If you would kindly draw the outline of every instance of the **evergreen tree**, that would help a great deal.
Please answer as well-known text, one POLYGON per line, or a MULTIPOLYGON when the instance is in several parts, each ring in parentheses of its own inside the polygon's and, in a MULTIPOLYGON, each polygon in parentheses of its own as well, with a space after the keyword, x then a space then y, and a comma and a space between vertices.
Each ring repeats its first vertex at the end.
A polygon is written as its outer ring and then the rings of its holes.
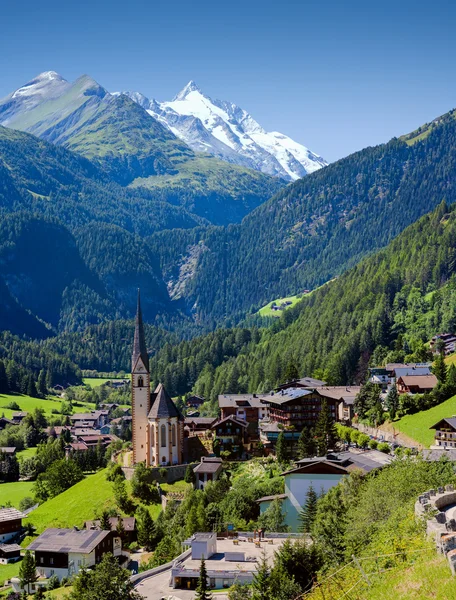
POLYGON ((35 583, 38 578, 36 571, 36 565, 35 560, 33 556, 28 549, 26 551, 24 557, 20 565, 19 570, 19 575, 21 586, 26 589, 29 593, 31 592, 30 588, 31 584, 35 583))
POLYGON ((185 477, 184 479, 186 483, 191 483, 193 486, 195 482, 195 474, 191 465, 188 465, 187 469, 186 467, 185 477))
POLYGON ((301 432, 298 441, 298 458, 301 459, 310 457, 314 454, 312 434, 310 428, 304 427, 301 432))
POLYGON ((34 379, 32 375, 30 375, 28 379, 27 390, 27 395, 33 397, 38 397, 38 394, 34 379))
POLYGON ((212 600, 213 597, 210 591, 207 580, 208 578, 205 563, 204 556, 201 560, 200 571, 198 582, 196 589, 196 594, 195 598, 198 600, 212 600))
POLYGON ((111 530, 111 526, 110 519, 108 511, 104 510, 103 511, 100 518, 100 526, 102 530, 110 531, 111 530))
POLYGON ((39 374, 37 385, 38 392, 41 397, 45 398, 47 394, 46 379, 46 375, 44 370, 42 369, 39 374))
POLYGON ((0 393, 5 394, 3 393, 7 393, 9 389, 8 385, 8 381, 4 363, 1 359, 0 361, 0 393))
POLYGON ((321 404, 321 410, 315 426, 315 435, 318 452, 320 456, 326 455, 329 449, 334 449, 338 437, 334 421, 329 410, 326 399, 322 399, 321 404))
POLYGON ((385 401, 387 409, 390 415, 390 418, 393 419, 396 417, 399 406, 399 397, 396 386, 394 384, 386 396, 386 401, 385 401))
POLYGON ((306 498, 305 503, 300 512, 299 517, 299 526, 298 531, 302 533, 310 533, 314 521, 316 516, 317 508, 317 503, 318 499, 317 494, 311 483, 306 494, 306 498))
POLYGON ((34 595, 34 600, 45 600, 47 596, 46 595, 44 591, 42 586, 38 586, 37 590, 34 595))
POLYGON ((122 517, 120 517, 119 515, 118 520, 116 527, 116 533, 123 539, 125 535, 125 528, 122 517))
POLYGON ((157 541, 157 531, 156 526, 152 518, 148 509, 144 508, 136 512, 140 515, 138 526, 138 540, 139 544, 149 550, 153 549, 157 541))
POLYGON ((269 596, 270 586, 270 570, 267 561, 266 553, 263 549, 260 561, 259 561, 257 569, 254 574, 252 585, 253 594, 252 595, 252 600, 270 600, 269 596))
POLYGON ((296 381, 299 377, 299 372, 294 361, 290 361, 287 365, 285 369, 283 377, 285 381, 285 382, 290 383, 288 382, 296 381))
POLYGON ((447 372, 447 368, 444 357, 444 353, 442 351, 437 357, 433 365, 432 370, 434 374, 437 378, 440 384, 444 384, 446 380, 447 372))
POLYGON ((286 446, 285 436, 283 431, 282 430, 279 434, 277 439, 275 451, 276 451, 276 456, 279 463, 282 464, 285 462, 287 457, 286 446))

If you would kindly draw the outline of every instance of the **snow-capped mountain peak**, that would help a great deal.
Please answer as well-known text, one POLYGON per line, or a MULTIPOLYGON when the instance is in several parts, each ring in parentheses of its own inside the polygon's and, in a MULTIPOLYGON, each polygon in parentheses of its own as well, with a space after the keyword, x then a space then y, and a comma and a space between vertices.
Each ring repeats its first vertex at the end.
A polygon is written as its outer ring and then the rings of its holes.
POLYGON ((125 92, 129 97, 145 108, 149 114, 166 126, 195 150, 207 152, 228 161, 292 181, 297 179, 326 165, 326 161, 289 137, 278 132, 268 132, 245 110, 230 102, 215 100, 204 94, 194 81, 190 81, 170 102, 148 101, 143 95, 136 92, 125 92))
POLYGON ((190 93, 195 92, 202 94, 201 90, 193 80, 190 80, 186 86, 173 98, 173 101, 185 100, 190 93))
POLYGON ((54 71, 47 71, 40 74, 36 77, 14 92, 12 93, 11 98, 15 98, 23 96, 29 96, 37 94, 43 95, 43 93, 51 87, 53 87, 53 81, 58 85, 62 83, 68 83, 64 78, 54 71))

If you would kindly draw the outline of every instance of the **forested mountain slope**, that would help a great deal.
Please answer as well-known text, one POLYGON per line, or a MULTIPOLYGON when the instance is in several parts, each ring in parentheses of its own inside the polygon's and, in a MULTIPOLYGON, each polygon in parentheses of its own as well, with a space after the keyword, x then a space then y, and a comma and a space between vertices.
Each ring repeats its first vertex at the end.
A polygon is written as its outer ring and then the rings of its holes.
POLYGON ((112 95, 94 80, 85 75, 70 84, 57 74, 51 72, 42 74, 0 102, 0 123, 14 129, 29 132, 57 145, 61 145, 93 161, 113 180, 123 186, 133 185, 137 188, 149 189, 149 198, 188 207, 190 211, 216 224, 226 224, 237 221, 284 186, 285 182, 253 170, 226 163, 209 155, 196 153, 142 108, 125 95, 112 95))
POLYGON ((292 184, 247 216, 241 224, 218 230, 202 230, 195 241, 194 232, 173 233, 171 245, 168 232, 155 233, 150 240, 155 252, 162 255, 162 268, 169 276, 176 275, 176 266, 187 260, 198 244, 203 248, 189 280, 184 287, 183 294, 200 319, 222 319, 262 305, 272 299, 314 288, 354 265, 365 255, 384 246, 410 224, 445 199, 450 203, 456 199, 456 114, 452 112, 435 121, 426 137, 410 135, 407 140, 393 139, 387 144, 363 150, 328 166, 292 184))
POLYGON ((370 357, 377 364, 385 360, 400 361, 407 357, 419 361, 427 355, 422 343, 441 330, 453 330, 456 325, 456 204, 449 207, 443 201, 437 208, 406 229, 384 249, 367 258, 335 280, 322 287, 285 312, 273 326, 265 330, 238 330, 241 343, 232 351, 225 353, 223 339, 214 347, 212 336, 183 343, 176 347, 159 352, 151 363, 157 370, 156 376, 161 379, 168 370, 178 382, 187 361, 197 352, 202 358, 207 351, 205 366, 200 365, 199 376, 193 390, 213 400, 222 392, 267 391, 282 381, 290 364, 294 364, 301 375, 316 376, 333 384, 345 384, 363 380, 370 357))

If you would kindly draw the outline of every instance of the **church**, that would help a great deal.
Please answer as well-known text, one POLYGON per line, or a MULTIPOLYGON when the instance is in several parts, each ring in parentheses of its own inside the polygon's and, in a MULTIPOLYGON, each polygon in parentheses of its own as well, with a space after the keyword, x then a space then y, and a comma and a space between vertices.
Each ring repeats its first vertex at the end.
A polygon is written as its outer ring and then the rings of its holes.
POLYGON ((146 466, 157 466, 183 464, 184 426, 184 418, 163 386, 159 384, 153 393, 151 393, 149 363, 144 331, 140 301, 140 295, 138 290, 138 301, 133 345, 131 383, 133 463, 145 462, 146 466))

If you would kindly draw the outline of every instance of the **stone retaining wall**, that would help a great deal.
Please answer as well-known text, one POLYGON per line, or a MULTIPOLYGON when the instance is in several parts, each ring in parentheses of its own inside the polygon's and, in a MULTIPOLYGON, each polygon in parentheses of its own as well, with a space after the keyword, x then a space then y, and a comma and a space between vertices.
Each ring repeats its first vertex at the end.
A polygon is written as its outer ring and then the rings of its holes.
MULTIPOLYGON (((193 463, 163 467, 150 467, 150 474, 151 482, 155 481, 163 483, 172 483, 184 479, 187 468, 189 465, 193 468, 200 463, 193 463), (166 469, 167 473, 166 479, 162 478, 160 474, 161 469, 166 469)), ((126 479, 131 481, 134 471, 134 467, 122 467, 126 479)))
POLYGON ((419 496, 418 500, 415 504, 415 514, 420 517, 427 519, 426 528, 428 536, 434 539, 438 551, 442 553, 447 557, 452 574, 455 575, 456 565, 456 519, 449 517, 444 510, 456 505, 456 492, 453 485, 447 485, 444 487, 440 487, 436 490, 432 489, 419 496))

